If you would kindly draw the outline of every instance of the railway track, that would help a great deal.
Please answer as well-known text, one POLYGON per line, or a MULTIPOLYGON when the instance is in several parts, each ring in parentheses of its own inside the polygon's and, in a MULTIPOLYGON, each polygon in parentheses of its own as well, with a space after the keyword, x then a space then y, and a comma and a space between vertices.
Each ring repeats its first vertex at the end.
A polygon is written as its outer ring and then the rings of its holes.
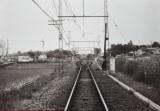
POLYGON ((101 93, 97 84, 92 73, 88 64, 84 64, 86 65, 81 65, 81 66, 76 79, 71 92, 69 98, 65 107, 64 111, 108 111, 107 105, 106 104, 101 93))
POLYGON ((95 64, 92 65, 86 62, 80 62, 79 65, 80 68, 78 73, 76 79, 69 97, 66 105, 64 111, 154 111, 148 107, 148 104, 146 104, 141 101, 125 90, 114 81, 110 78, 107 76, 102 74, 102 71, 98 70, 95 69, 97 69, 95 64))

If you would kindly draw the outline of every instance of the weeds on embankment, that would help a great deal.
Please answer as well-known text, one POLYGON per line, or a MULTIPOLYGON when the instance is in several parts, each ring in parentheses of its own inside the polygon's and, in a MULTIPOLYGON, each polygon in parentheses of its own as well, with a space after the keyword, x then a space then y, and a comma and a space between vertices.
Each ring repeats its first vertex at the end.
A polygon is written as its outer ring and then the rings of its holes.
POLYGON ((115 68, 116 66, 116 72, 120 72, 124 74, 133 78, 134 80, 146 83, 152 85, 156 87, 159 87, 160 81, 160 55, 152 55, 152 56, 145 58, 147 57, 135 58, 137 59, 131 58, 119 57, 116 59, 115 68))
POLYGON ((54 75, 51 74, 46 76, 42 76, 38 78, 30 83, 27 83, 22 86, 22 87, 15 89, 14 89, 7 91, 1 91, 0 94, 0 109, 4 109, 5 110, 9 109, 13 109, 12 104, 17 101, 19 100, 26 99, 30 99, 32 97, 32 93, 37 91, 42 87, 45 85, 54 78, 54 75))

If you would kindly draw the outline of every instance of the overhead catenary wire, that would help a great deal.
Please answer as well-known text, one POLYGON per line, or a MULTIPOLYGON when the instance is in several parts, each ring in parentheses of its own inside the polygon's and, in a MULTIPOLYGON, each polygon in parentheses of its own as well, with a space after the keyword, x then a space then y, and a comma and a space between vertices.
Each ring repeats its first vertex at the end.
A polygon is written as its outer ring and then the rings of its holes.
POLYGON ((64 0, 65 5, 69 12, 74 15, 74 13, 71 7, 70 2, 69 4, 67 0, 64 0))
MULTIPOLYGON (((55 19, 44 10, 35 0, 32 0, 35 5, 38 6, 39 9, 49 18, 53 21, 55 21, 55 19)), ((58 30, 60 28, 56 26, 55 26, 58 30)))
MULTIPOLYGON (((115 27, 116 27, 120 34, 122 38, 125 38, 123 39, 127 40, 124 34, 121 30, 119 26, 115 21, 112 16, 111 16, 109 12, 108 11, 109 18, 115 27)), ((97 10, 96 11, 91 13, 92 14, 98 13, 99 12, 105 9, 103 8, 97 10)))
POLYGON ((109 13, 109 18, 115 27, 116 27, 120 34, 123 39, 127 40, 124 34, 121 30, 119 26, 115 21, 113 18, 113 16, 112 18, 110 14, 109 13))
POLYGON ((32 0, 33 2, 34 3, 38 6, 41 11, 52 20, 54 20, 54 18, 47 13, 35 0, 32 0))
POLYGON ((66 0, 64 0, 65 6, 69 14, 73 14, 72 10, 70 9, 66 0))
MULTIPOLYGON (((122 38, 125 38, 123 39, 127 40, 124 34, 121 30, 119 26, 115 21, 111 15, 110 14, 108 10, 107 12, 109 16, 108 16, 111 21, 115 27, 116 27, 120 34, 122 38)), ((102 9, 99 9, 96 11, 90 14, 94 14, 99 12, 103 10, 104 10, 104 8, 100 8, 102 9)), ((105 13, 106 13, 106 12, 105 11, 105 13)))
MULTIPOLYGON (((58 10, 56 5, 55 0, 52 0, 53 4, 54 7, 57 15, 58 15, 58 10)), ((63 41, 64 39, 65 44, 67 44, 67 42, 63 36, 62 37, 63 41)), ((62 31, 65 32, 63 25, 62 26, 62 31)))
POLYGON ((56 6, 55 0, 52 0, 56 13, 58 14, 58 10, 56 6))
MULTIPOLYGON (((35 0, 32 0, 34 4, 35 2, 36 6, 38 6, 39 9, 48 17, 53 21, 55 21, 55 19, 46 12, 35 0)), ((53 4, 57 14, 58 14, 58 10, 56 6, 56 4, 54 0, 52 0, 53 4)), ((64 37, 61 38, 65 41, 66 45, 67 43, 64 37)), ((62 25, 62 31, 65 32, 65 31, 62 25)), ((59 31, 59 27, 57 26, 55 27, 58 28, 59 31)))
MULTIPOLYGON (((83 33, 82 37, 85 37, 85 18, 83 17, 83 33)), ((83 16, 86 16, 85 15, 85 4, 84 0, 83 1, 83 16)))
POLYGON ((88 15, 92 15, 104 10, 104 8, 100 8, 102 9, 99 9, 95 11, 88 14, 88 15))
MULTIPOLYGON (((65 5, 68 11, 71 15, 75 16, 75 14, 72 9, 70 4, 69 4, 67 0, 64 0, 65 5)), ((79 22, 76 21, 76 17, 71 19, 73 20, 73 21, 78 28, 81 33, 82 33, 82 29, 79 23, 79 22)))
MULTIPOLYGON (((34 4, 35 2, 36 6, 38 6, 39 9, 48 17, 53 21, 55 21, 55 19, 46 12, 35 0, 32 0, 34 4)), ((53 2, 53 4, 55 8, 57 15, 58 13, 58 9, 57 8, 54 0, 52 0, 53 2)), ((65 31, 63 27, 62 25, 62 30, 65 31)), ((59 27, 57 26, 54 27, 58 28, 59 31, 59 27)), ((65 40, 65 44, 66 42, 66 41, 63 37, 61 38, 65 40)))

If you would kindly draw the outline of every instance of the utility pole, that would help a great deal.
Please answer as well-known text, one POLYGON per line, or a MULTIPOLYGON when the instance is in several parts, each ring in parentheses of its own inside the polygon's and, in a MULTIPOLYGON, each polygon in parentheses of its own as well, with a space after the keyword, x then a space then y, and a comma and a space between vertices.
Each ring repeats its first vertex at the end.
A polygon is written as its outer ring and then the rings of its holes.
POLYGON ((45 41, 43 39, 39 42, 43 43, 41 44, 42 46, 42 51, 44 55, 45 53, 45 41))
MULTIPOLYGON (((83 17, 83 35, 81 36, 85 37, 85 18, 83 17)), ((84 0, 83 1, 83 16, 86 16, 85 15, 85 4, 84 0)))
MULTIPOLYGON (((62 60, 63 58, 63 41, 62 28, 63 30, 62 21, 62 0, 59 0, 59 9, 58 20, 56 20, 43 9, 36 1, 37 0, 32 0, 35 5, 49 18, 50 18, 49 22, 53 22, 48 24, 49 25, 54 25, 59 31, 59 55, 62 56, 62 60)), ((59 63, 59 71, 61 67, 61 63, 59 63)), ((62 70, 63 68, 63 59, 62 61, 62 70)))
POLYGON ((73 31, 68 31, 68 46, 70 51, 70 47, 71 43, 70 44, 71 38, 71 32, 73 31))
MULTIPOLYGON (((109 34, 108 21, 108 12, 107 7, 108 9, 107 4, 107 0, 104 0, 104 16, 106 16, 104 19, 105 24, 105 28, 104 41, 104 61, 102 65, 103 70, 105 70, 106 72, 107 68, 107 58, 106 47, 107 43, 106 43, 108 40, 108 49, 109 47, 109 34)), ((110 70, 110 51, 108 56, 109 56, 108 66, 108 70, 110 70)))
POLYGON ((98 48, 100 48, 100 35, 98 35, 98 40, 97 38, 98 42, 98 48))
POLYGON ((6 57, 5 59, 7 62, 9 50, 9 43, 7 38, 7 42, 6 53, 6 57))
MULTIPOLYGON (((61 18, 62 14, 62 0, 59 0, 59 55, 62 56, 61 58, 62 60, 62 67, 61 67, 63 71, 63 39, 62 27, 63 29, 62 22, 62 16, 61 18)), ((60 71, 60 66, 59 69, 60 71)), ((60 64, 59 63, 59 65, 60 65, 60 64)))
POLYGON ((102 66, 103 70, 107 70, 107 59, 106 46, 106 41, 108 40, 107 35, 107 28, 108 24, 106 22, 105 25, 105 30, 104 43, 104 61, 102 66))

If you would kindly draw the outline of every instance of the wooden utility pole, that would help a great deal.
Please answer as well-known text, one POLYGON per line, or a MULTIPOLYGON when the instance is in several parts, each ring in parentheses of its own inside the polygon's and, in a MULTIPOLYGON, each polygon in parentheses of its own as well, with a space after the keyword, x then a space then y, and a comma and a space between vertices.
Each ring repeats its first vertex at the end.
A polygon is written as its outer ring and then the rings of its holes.
POLYGON ((71 38, 71 32, 73 31, 68 31, 68 47, 70 51, 70 46, 71 42, 70 44, 71 38))
MULTIPOLYGON (((62 60, 63 58, 63 41, 62 28, 63 30, 62 21, 62 16, 61 18, 62 14, 62 0, 59 0, 59 14, 58 15, 59 19, 57 20, 56 20, 43 9, 36 1, 37 0, 32 0, 35 5, 38 6, 39 9, 49 18, 50 18, 49 22, 53 22, 48 24, 49 25, 54 25, 59 31, 59 55, 61 55, 62 56, 62 60)), ((61 69, 61 62, 59 65, 59 69, 61 69)), ((63 60, 62 61, 62 71, 63 69, 63 60)))
POLYGON ((106 47, 107 35, 106 37, 107 33, 107 23, 105 23, 105 30, 104 43, 104 61, 102 66, 103 70, 107 70, 107 59, 106 61, 107 58, 106 47))
POLYGON ((60 65, 59 69, 61 69, 62 69, 63 72, 63 36, 62 29, 63 29, 62 22, 62 16, 61 18, 62 14, 62 0, 59 0, 59 55, 62 56, 61 58, 62 60, 62 65, 60 65), (60 67, 61 67, 61 68, 60 68, 60 67))
MULTIPOLYGON (((107 68, 107 51, 106 53, 107 49, 106 47, 107 43, 106 43, 108 40, 108 49, 109 47, 109 34, 108 21, 108 16, 109 18, 108 13, 107 7, 108 9, 107 4, 107 0, 104 0, 104 16, 106 16, 104 19, 105 24, 105 28, 104 41, 104 61, 102 65, 103 70, 105 70, 106 72, 107 68)), ((108 57, 109 58, 108 65, 108 70, 110 70, 110 51, 108 57)))
POLYGON ((6 56, 6 62, 8 58, 9 48, 9 43, 7 38, 7 43, 6 56))

